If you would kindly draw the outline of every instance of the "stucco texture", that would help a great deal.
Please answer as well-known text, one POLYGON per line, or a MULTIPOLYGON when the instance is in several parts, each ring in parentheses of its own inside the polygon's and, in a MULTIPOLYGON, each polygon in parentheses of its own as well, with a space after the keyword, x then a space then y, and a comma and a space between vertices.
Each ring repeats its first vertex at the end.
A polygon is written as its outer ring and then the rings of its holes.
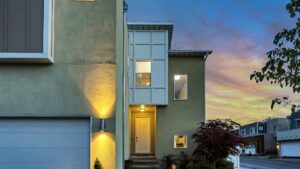
POLYGON ((173 56, 169 58, 169 77, 168 81, 169 85, 168 98, 169 96, 169 102, 168 106, 158 106, 156 114, 156 150, 155 154, 160 160, 164 156, 170 154, 178 154, 182 151, 187 153, 191 153, 195 147, 191 136, 195 131, 199 122, 205 121, 205 63, 202 57, 179 57, 173 56), (188 100, 176 101, 174 99, 174 74, 188 75, 188 100), (187 135, 188 144, 186 148, 174 148, 174 135, 187 135))
POLYGON ((108 117, 112 115, 114 111, 115 101, 115 88, 116 84, 115 75, 116 68, 115 63, 115 12, 116 1, 99 0, 92 2, 78 2, 71 0, 55 0, 54 16, 54 64, 47 65, 43 64, 38 65, 28 64, 19 65, 15 64, 0 65, 0 116, 87 116, 94 115, 100 117, 108 117))
MULTIPOLYGON (((114 118, 116 94, 116 22, 116 1, 112 0, 97 0, 94 2, 77 2, 73 0, 55 0, 54 11, 54 36, 53 40, 54 44, 54 64, 6 64, 0 66, 0 116, 5 117, 75 117, 87 117, 92 116, 97 117, 93 122, 98 123, 97 118, 110 118, 107 122, 107 127, 114 126, 114 118)), ((100 160, 105 168, 115 168, 115 139, 114 132, 103 134, 94 129, 91 147, 91 169, 96 156, 100 160)))

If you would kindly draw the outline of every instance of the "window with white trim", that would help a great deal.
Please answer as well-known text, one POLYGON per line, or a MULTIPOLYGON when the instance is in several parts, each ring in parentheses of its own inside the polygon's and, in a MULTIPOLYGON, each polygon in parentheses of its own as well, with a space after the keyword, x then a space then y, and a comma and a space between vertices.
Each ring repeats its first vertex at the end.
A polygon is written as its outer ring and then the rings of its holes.
POLYGON ((51 29, 52 31, 52 0, 1 0, 0 3, 0 61, 12 59, 46 59, 44 60, 50 59, 49 62, 53 61, 52 60, 52 54, 51 50, 52 36, 51 29))
POLYGON ((136 77, 136 86, 151 86, 151 61, 136 61, 135 69, 136 77))
POLYGON ((174 77, 174 100, 187 100, 188 98, 188 82, 187 75, 183 75, 175 74, 174 77))

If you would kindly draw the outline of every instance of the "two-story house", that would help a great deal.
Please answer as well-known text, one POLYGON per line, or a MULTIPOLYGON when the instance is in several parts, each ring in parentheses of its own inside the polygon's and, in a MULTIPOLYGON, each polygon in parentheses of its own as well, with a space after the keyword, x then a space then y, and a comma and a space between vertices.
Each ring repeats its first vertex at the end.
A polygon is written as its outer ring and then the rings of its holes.
MULTIPOLYGON (((285 118, 270 118, 268 119, 267 119, 262 122, 256 122, 241 126, 239 130, 239 134, 245 139, 249 148, 249 153, 251 150, 251 154, 255 154, 276 153, 276 140, 277 132, 282 131, 289 130, 290 126, 289 120, 285 118)), ((246 153, 247 155, 247 150, 246 153)))
MULTIPOLYGON (((0 167, 5 169, 26 168, 83 169, 92 168, 97 157, 105 168, 124 168, 124 162, 141 158, 147 158, 155 162, 165 155, 182 151, 191 153, 195 146, 191 138, 192 133, 196 130, 198 123, 205 120, 205 59, 213 52, 208 50, 173 50, 171 46, 174 23, 167 22, 126 23, 125 7, 122 0, 111 0, 107 1, 89 0, 0 0, 0 7, 0 163, 0 167)), ((140 168, 135 163, 131 163, 132 167, 140 168)))
POLYGON ((172 154, 177 154, 183 151, 191 154, 195 146, 190 136, 196 131, 198 123, 205 120, 205 59, 213 52, 208 50, 173 50, 171 47, 173 28, 173 22, 128 22, 129 36, 128 76, 128 96, 129 100, 128 112, 125 116, 124 120, 125 126, 125 138, 124 142, 125 156, 125 160, 130 161, 133 168, 139 168, 141 164, 140 160, 151 160, 155 164, 156 159, 162 160, 165 155, 172 154))

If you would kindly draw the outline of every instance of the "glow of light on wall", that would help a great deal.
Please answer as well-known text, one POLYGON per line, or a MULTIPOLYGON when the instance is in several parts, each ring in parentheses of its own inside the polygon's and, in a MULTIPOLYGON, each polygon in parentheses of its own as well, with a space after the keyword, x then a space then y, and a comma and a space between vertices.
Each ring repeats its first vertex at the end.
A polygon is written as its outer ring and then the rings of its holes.
POLYGON ((104 169, 114 169, 115 167, 115 150, 116 148, 115 139, 113 135, 109 133, 105 132, 98 132, 93 135, 92 144, 92 149, 91 147, 92 152, 91 159, 91 169, 93 169, 94 163, 97 157, 102 164, 104 169))
POLYGON ((108 118, 112 116, 115 109, 115 102, 116 98, 115 93, 116 93, 115 74, 115 66, 113 65, 96 65, 98 66, 93 66, 86 68, 85 92, 87 99, 89 102, 91 108, 95 116, 102 119, 108 118))

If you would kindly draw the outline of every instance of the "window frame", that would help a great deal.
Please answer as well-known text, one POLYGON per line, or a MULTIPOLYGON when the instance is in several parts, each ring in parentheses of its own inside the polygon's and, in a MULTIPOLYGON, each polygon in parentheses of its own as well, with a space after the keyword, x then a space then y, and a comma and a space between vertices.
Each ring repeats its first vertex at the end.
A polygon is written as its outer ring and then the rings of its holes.
POLYGON ((173 79, 174 83, 173 81, 173 87, 174 89, 173 88, 174 101, 187 101, 188 99, 188 75, 186 74, 174 74, 173 79), (177 75, 182 76, 186 76, 186 82, 187 90, 186 88, 187 92, 186 95, 186 99, 176 99, 175 94, 175 81, 176 83, 175 76, 177 75))
POLYGON ((152 84, 152 60, 135 60, 134 65, 134 76, 135 82, 134 80, 135 84, 134 83, 135 87, 136 88, 151 88, 152 84), (136 64, 137 66, 137 62, 149 62, 150 64, 150 85, 138 85, 137 82, 137 73, 138 75, 137 71, 136 66, 137 68, 136 64))
POLYGON ((19 53, 7 52, 9 53, 0 52, 0 63, 3 62, 24 63, 22 62, 37 63, 35 62, 42 63, 52 63, 54 62, 53 57, 53 47, 52 49, 53 43, 53 32, 52 32, 54 24, 53 23, 53 14, 54 8, 53 1, 55 0, 44 0, 44 10, 43 31, 43 52, 41 53, 19 53))
POLYGON ((256 127, 250 127, 250 132, 248 133, 252 134, 256 134, 256 132, 254 131, 256 131, 255 128, 256 127))
POLYGON ((174 143, 173 148, 176 149, 184 149, 188 148, 188 140, 187 135, 181 135, 175 134, 174 136, 174 140, 172 141, 174 141, 173 145, 174 143), (178 140, 176 139, 180 137, 183 137, 185 142, 184 143, 182 147, 177 146, 176 141, 178 140))
POLYGON ((295 122, 296 126, 295 124, 296 128, 300 128, 300 125, 298 125, 298 121, 300 121, 300 119, 295 119, 295 122))
POLYGON ((240 129, 240 134, 241 136, 245 136, 246 134, 246 129, 240 129))

